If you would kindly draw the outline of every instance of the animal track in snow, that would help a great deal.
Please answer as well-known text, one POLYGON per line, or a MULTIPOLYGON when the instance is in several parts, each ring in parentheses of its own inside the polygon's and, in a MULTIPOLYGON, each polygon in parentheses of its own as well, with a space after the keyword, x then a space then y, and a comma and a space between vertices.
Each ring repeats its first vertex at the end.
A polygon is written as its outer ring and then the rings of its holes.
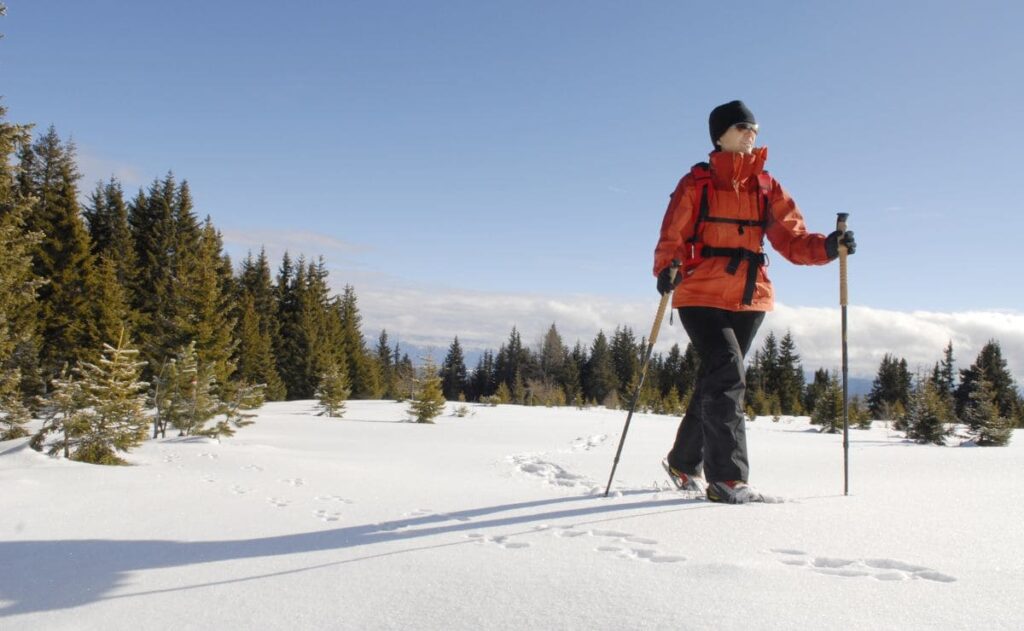
MULTIPOLYGON (((629 546, 633 545, 644 546, 653 546, 659 544, 656 540, 619 531, 609 530, 584 530, 571 527, 556 527, 550 529, 554 537, 574 539, 583 536, 587 536, 611 539, 613 545, 599 545, 594 550, 598 552, 614 554, 620 558, 647 561, 653 563, 674 563, 686 561, 684 556, 664 554, 654 549, 629 546)), ((547 530, 548 526, 538 527, 538 530, 547 530)))
POLYGON ((305 481, 301 478, 292 478, 290 479, 284 479, 279 481, 291 486, 296 487, 300 487, 305 485, 305 481))
POLYGON ((353 501, 340 496, 332 495, 328 495, 324 496, 317 496, 312 499, 317 501, 332 502, 346 504, 353 504, 353 501))
POLYGON ((250 464, 242 467, 241 466, 242 470, 258 472, 264 471, 264 468, 260 466, 254 464, 250 464))
POLYGON ((274 497, 268 497, 267 500, 270 504, 279 508, 287 507, 291 503, 286 499, 274 497))
POLYGON ((530 547, 530 544, 525 542, 515 542, 509 541, 509 537, 505 536, 488 536, 478 533, 467 534, 466 537, 480 544, 493 544, 504 549, 521 549, 530 547))
POLYGON ((573 451, 588 451, 603 444, 607 440, 608 436, 607 434, 599 434, 586 437, 579 437, 574 440, 571 445, 573 451))
POLYGON ((205 452, 203 453, 198 454, 198 457, 216 460, 220 457, 217 454, 205 452))
POLYGON ((686 557, 671 555, 663 555, 654 550, 639 548, 621 548, 614 546, 600 546, 595 549, 600 552, 613 553, 620 558, 647 561, 653 563, 674 563, 686 561, 686 557))
POLYGON ((234 485, 231 490, 233 494, 240 495, 244 495, 249 493, 253 490, 238 485, 234 485))
POLYGON ((585 488, 589 490, 595 488, 595 484, 587 477, 571 473, 555 463, 542 460, 539 456, 527 454, 509 456, 507 460, 513 464, 520 471, 529 475, 535 476, 554 486, 585 488))
POLYGON ((331 522, 338 521, 341 517, 341 513, 337 512, 333 512, 321 509, 313 510, 313 515, 318 519, 324 522, 331 522))
POLYGON ((947 583, 956 582, 956 578, 926 567, 915 565, 892 559, 846 559, 827 557, 813 557, 802 551, 791 549, 772 549, 771 551, 779 556, 779 561, 786 565, 806 568, 821 574, 845 577, 866 577, 881 581, 903 581, 919 579, 947 583))

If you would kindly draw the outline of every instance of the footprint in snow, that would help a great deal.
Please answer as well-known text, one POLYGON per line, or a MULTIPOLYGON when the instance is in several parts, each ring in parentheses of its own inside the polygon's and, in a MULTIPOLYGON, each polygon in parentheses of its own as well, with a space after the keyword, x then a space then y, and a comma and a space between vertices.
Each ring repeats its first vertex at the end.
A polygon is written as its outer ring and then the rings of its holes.
POLYGON ((301 478, 294 478, 290 479, 284 479, 279 481, 294 487, 300 487, 305 485, 305 481, 301 478))
POLYGON ((279 508, 283 508, 289 506, 290 501, 282 498, 272 497, 268 497, 266 501, 272 505, 279 508))
POLYGON ((510 456, 506 459, 521 472, 529 475, 538 477, 552 486, 584 488, 590 490, 595 487, 594 483, 584 476, 571 473, 555 463, 543 460, 538 455, 523 454, 510 456))
POLYGON ((607 434, 599 434, 586 437, 578 437, 572 442, 571 447, 573 451, 588 451, 603 444, 607 440, 608 436, 607 434))
MULTIPOLYGON (((611 543, 616 545, 600 545, 595 548, 597 552, 614 554, 620 558, 644 561, 655 563, 675 563, 687 560, 683 556, 664 554, 657 550, 632 546, 654 546, 658 544, 657 540, 639 536, 620 531, 610 530, 584 530, 571 527, 556 527, 550 529, 552 533, 555 537, 566 539, 573 539, 584 536, 612 539, 611 543)), ((537 529, 549 529, 545 526, 537 529)))
POLYGON ((326 522, 332 522, 339 521, 341 517, 341 513, 319 509, 313 511, 313 516, 321 521, 326 522))
POLYGON ((244 495, 249 493, 253 490, 238 485, 234 485, 231 490, 233 494, 240 495, 244 495))
POLYGON ((217 459, 220 457, 216 454, 210 453, 199 453, 198 457, 210 459, 217 459))
POLYGON ((595 549, 599 552, 609 553, 613 553, 620 558, 645 561, 653 563, 672 563, 683 562, 687 558, 680 556, 659 554, 658 551, 640 548, 621 548, 614 546, 600 546, 595 549))
POLYGON ((495 545, 503 549, 521 549, 530 547, 530 543, 520 542, 509 541, 509 536, 488 536, 478 533, 467 534, 466 537, 481 545, 486 544, 495 545))
POLYGON ((802 551, 793 549, 778 548, 770 550, 777 555, 779 562, 789 566, 802 567, 821 574, 844 577, 866 577, 881 581, 891 581, 924 580, 949 583, 957 581, 955 577, 947 575, 927 567, 915 565, 892 559, 848 559, 828 557, 813 557, 802 551))
POLYGON ((317 501, 332 502, 346 504, 353 504, 353 501, 340 496, 334 495, 328 495, 324 496, 317 496, 313 498, 317 501))
POLYGON ((260 472, 264 471, 264 468, 260 466, 254 464, 250 464, 242 467, 241 466, 242 470, 249 471, 260 472))

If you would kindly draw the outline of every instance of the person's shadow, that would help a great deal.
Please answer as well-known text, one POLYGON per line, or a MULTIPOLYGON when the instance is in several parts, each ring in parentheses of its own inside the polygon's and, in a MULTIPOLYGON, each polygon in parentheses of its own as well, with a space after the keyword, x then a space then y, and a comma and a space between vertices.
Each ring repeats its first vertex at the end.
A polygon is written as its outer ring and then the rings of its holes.
MULTIPOLYGON (((230 560, 356 548, 386 542, 422 540, 422 545, 317 564, 286 571, 176 587, 165 591, 181 591, 216 584, 234 583, 361 561, 366 559, 471 542, 430 542, 431 537, 470 530, 512 526, 565 518, 591 517, 641 509, 664 508, 693 508, 696 501, 679 498, 633 502, 607 500, 600 496, 573 496, 478 508, 446 514, 433 514, 395 521, 256 539, 190 542, 158 540, 106 540, 100 539, 66 540, 0 541, 0 618, 14 615, 71 608, 107 599, 132 597, 155 592, 111 594, 132 571, 192 565, 230 560), (526 510, 530 513, 500 517, 497 513, 526 510), (475 518, 488 515, 493 517, 480 521, 475 518)), ((652 491, 631 491, 623 495, 647 494, 652 491)))

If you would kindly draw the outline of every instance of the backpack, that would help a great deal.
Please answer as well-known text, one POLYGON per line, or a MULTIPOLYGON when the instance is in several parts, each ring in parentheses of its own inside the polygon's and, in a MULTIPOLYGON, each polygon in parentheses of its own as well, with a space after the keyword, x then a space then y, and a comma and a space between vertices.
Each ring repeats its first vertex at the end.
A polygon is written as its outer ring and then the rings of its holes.
POLYGON ((730 274, 736 274, 741 261, 748 261, 747 275, 743 298, 743 305, 751 305, 755 288, 758 270, 767 264, 767 257, 763 250, 764 235, 770 216, 770 192, 772 179, 768 172, 763 171, 757 175, 761 208, 761 217, 757 220, 740 219, 710 215, 710 191, 712 187, 712 179, 709 163, 701 162, 692 166, 690 172, 700 193, 699 209, 693 235, 686 241, 687 247, 683 271, 684 275, 691 271, 708 257, 728 257, 730 260, 725 271, 730 274), (761 232, 761 246, 757 252, 741 248, 726 248, 703 244, 702 227, 703 223, 727 223, 737 225, 739 234, 743 234, 746 228, 759 228, 761 232))

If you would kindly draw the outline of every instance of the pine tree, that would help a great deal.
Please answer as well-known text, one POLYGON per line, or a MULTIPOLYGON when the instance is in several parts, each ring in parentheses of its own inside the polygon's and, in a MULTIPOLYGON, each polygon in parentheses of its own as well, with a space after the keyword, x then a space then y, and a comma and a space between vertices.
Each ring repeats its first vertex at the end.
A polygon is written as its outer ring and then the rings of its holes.
POLYGON ((145 414, 145 391, 148 384, 139 380, 142 364, 137 359, 138 351, 132 348, 123 329, 119 334, 117 347, 105 344, 97 363, 83 362, 74 369, 65 369, 61 375, 53 380, 51 393, 44 408, 44 425, 32 440, 33 449, 42 450, 46 444, 47 435, 56 434, 57 440, 49 445, 49 454, 63 453, 64 457, 88 463, 112 465, 126 464, 118 454, 139 446, 145 438, 148 421, 145 414))
POLYGON ((965 407, 964 419, 971 429, 977 444, 981 446, 1003 446, 1007 444, 1012 436, 1012 429, 1013 425, 1011 419, 1001 414, 996 399, 996 394, 988 380, 983 378, 976 382, 970 396, 970 403, 965 407))
POLYGON ((638 379, 640 370, 640 348, 636 341, 633 331, 627 326, 617 327, 612 337, 610 348, 612 362, 616 378, 616 389, 619 393, 631 395, 635 390, 635 385, 638 379))
POLYGON ((872 425, 871 417, 861 396, 857 395, 850 400, 848 408, 850 424, 860 429, 871 429, 872 425))
POLYGON ((684 387, 682 383, 682 354, 679 345, 675 343, 661 362, 660 369, 658 372, 658 380, 659 388, 663 396, 667 396, 673 389, 678 390, 684 387))
POLYGON ((128 219, 133 239, 136 265, 131 286, 132 307, 137 319, 137 339, 143 358, 148 362, 151 370, 163 364, 170 351, 184 342, 174 329, 175 314, 180 311, 176 306, 175 276, 179 265, 176 254, 180 244, 176 234, 175 205, 177 186, 173 174, 168 173, 163 180, 154 180, 146 194, 141 189, 130 205, 128 219))
POLYGON ((241 382, 253 384, 264 384, 268 398, 272 400, 281 400, 284 396, 284 385, 277 373, 272 347, 272 342, 269 333, 261 329, 261 319, 256 309, 252 294, 245 294, 241 299, 241 315, 238 323, 236 356, 235 360, 237 367, 235 375, 241 382))
POLYGON ((222 435, 234 435, 233 428, 240 428, 252 424, 255 416, 251 411, 263 406, 265 401, 265 384, 253 384, 243 381, 234 387, 229 400, 225 401, 223 407, 225 418, 219 425, 218 432, 222 435))
POLYGON ((377 363, 379 367, 381 378, 381 388, 383 398, 392 399, 396 399, 396 382, 395 367, 386 330, 382 329, 378 341, 375 352, 377 363))
POLYGON ((91 290, 92 299, 91 308, 97 332, 101 339, 108 340, 118 339, 123 330, 131 331, 132 316, 129 305, 129 298, 123 284, 118 279, 116 262, 104 255, 100 256, 96 268, 95 283, 91 290))
POLYGON ((139 380, 143 363, 137 360, 138 351, 132 348, 126 334, 122 328, 116 347, 105 344, 102 358, 96 364, 84 363, 81 369, 81 382, 90 410, 87 427, 78 440, 78 447, 72 458, 80 461, 102 464, 125 464, 116 452, 125 452, 140 445, 145 438, 148 421, 145 414, 145 394, 148 384, 139 380))
POLYGON ((396 380, 397 401, 403 401, 414 396, 416 389, 416 372, 408 355, 404 353, 400 353, 398 344, 396 344, 394 355, 394 360, 396 380))
POLYGON ((462 349, 456 335, 441 366, 442 389, 445 399, 453 401, 458 400, 460 394, 464 394, 467 377, 462 349))
POLYGON ((557 329, 556 325, 552 323, 544 337, 539 354, 540 381, 549 385, 553 385, 563 380, 568 352, 557 329))
POLYGON ((113 177, 105 184, 100 182, 90 197, 90 201, 82 211, 87 224, 94 256, 107 258, 115 263, 117 282, 124 288, 128 287, 135 272, 135 255, 134 242, 128 218, 128 209, 121 184, 113 177))
POLYGON ((260 256, 254 261, 250 255, 243 261, 238 281, 235 318, 237 322, 235 336, 238 341, 235 354, 236 376, 240 381, 256 384, 265 384, 266 397, 274 401, 283 400, 287 393, 277 368, 277 362, 274 351, 280 344, 275 341, 279 335, 277 316, 277 306, 268 263, 265 252, 261 250, 260 256))
POLYGON ((940 394, 929 379, 919 376, 913 389, 906 415, 907 437, 917 442, 944 445, 945 436, 949 433, 944 423, 945 409, 945 404, 940 394))
POLYGON ((71 458, 73 451, 77 451, 79 438, 88 433, 91 413, 88 394, 77 371, 72 371, 66 365, 60 374, 51 381, 51 388, 42 410, 44 422, 40 429, 34 436, 31 442, 32 448, 41 451, 47 446, 46 438, 53 433, 57 436, 57 440, 49 445, 48 454, 52 456, 62 454, 64 458, 71 458))
POLYGON ((584 392, 587 399, 601 403, 607 400, 610 394, 616 391, 618 379, 616 375, 612 357, 604 331, 599 331, 591 348, 590 354, 584 375, 584 392))
POLYGON ((495 361, 493 353, 488 350, 483 353, 479 359, 476 368, 474 369, 471 381, 472 385, 472 396, 468 397, 472 400, 482 401, 486 398, 492 396, 498 388, 497 379, 495 372, 495 361))
POLYGON ((960 371, 961 381, 956 394, 958 415, 962 416, 971 399, 971 394, 982 380, 989 381, 1000 416, 1013 420, 1020 412, 1021 406, 1020 396, 1017 391, 1014 378, 1007 366, 1007 362, 1003 357, 999 343, 995 340, 990 340, 980 351, 975 361, 969 368, 960 371))
POLYGON ((174 359, 168 362, 162 384, 162 397, 156 406, 163 422, 179 430, 179 436, 209 435, 204 426, 221 411, 221 403, 214 391, 215 383, 213 365, 200 363, 193 341, 179 349, 174 359))
POLYGON ((210 367, 220 396, 227 394, 223 390, 236 367, 232 359, 236 349, 237 341, 233 334, 236 322, 232 314, 235 308, 230 288, 225 286, 224 275, 230 276, 230 266, 225 272, 221 238, 208 216, 201 228, 194 227, 195 219, 191 212, 191 199, 186 182, 178 191, 178 237, 184 245, 195 243, 194 249, 186 255, 182 253, 177 258, 178 274, 172 338, 180 343, 193 341, 199 362, 210 367))
POLYGON ((508 404, 512 402, 512 394, 508 386, 503 382, 498 385, 496 392, 491 397, 499 404, 508 404))
POLYGON ((5 426, 0 432, 0 441, 27 435, 23 427, 30 415, 24 403, 21 384, 26 371, 30 373, 37 359, 35 329, 35 295, 41 281, 32 274, 32 253, 44 235, 26 231, 23 219, 31 209, 30 200, 20 197, 15 185, 15 166, 10 159, 16 152, 29 145, 31 138, 28 126, 5 123, 6 110, 0 105, 0 425, 5 426))
POLYGON ((30 147, 22 147, 19 179, 21 196, 34 198, 31 211, 26 218, 27 231, 43 233, 42 239, 33 250, 33 271, 36 276, 48 281, 38 289, 40 357, 45 374, 56 375, 63 363, 73 364, 89 357, 101 343, 90 306, 91 290, 95 287, 94 260, 91 254, 89 239, 79 208, 77 182, 80 177, 74 161, 75 148, 72 143, 62 143, 53 126, 30 147))
POLYGON ((582 400, 582 372, 586 364, 586 352, 578 340, 572 352, 566 350, 566 354, 563 361, 562 372, 559 381, 561 388, 565 394, 567 402, 572 402, 578 399, 582 400))
POLYGON ((30 432, 24 427, 31 419, 31 415, 28 409, 24 404, 19 390, 20 380, 20 370, 16 369, 3 370, 0 374, 0 442, 28 436, 30 432))
POLYGON ((378 364, 373 361, 367 349, 361 329, 362 319, 358 309, 356 292, 351 285, 345 285, 339 305, 339 313, 341 328, 341 341, 347 355, 349 373, 353 394, 360 398, 379 398, 383 391, 378 364))
POLYGON ((343 416, 345 409, 345 403, 351 392, 348 379, 348 371, 337 364, 334 363, 326 367, 326 371, 321 375, 317 392, 321 416, 325 415, 334 418, 339 418, 343 416))
POLYGON ((279 271, 275 290, 278 295, 279 339, 280 347, 276 349, 279 373, 285 384, 288 400, 308 398, 312 396, 315 386, 309 373, 309 361, 315 339, 310 339, 310 329, 316 330, 310 321, 313 313, 321 313, 320 309, 309 311, 304 305, 309 302, 306 274, 306 263, 301 257, 295 266, 286 252, 279 271))
POLYGON ((799 415, 804 413, 801 399, 804 390, 805 382, 802 365, 791 333, 788 331, 782 339, 779 348, 778 398, 780 403, 781 414, 790 415, 799 415))
POLYGON ((428 358, 420 373, 420 378, 417 383, 418 387, 415 399, 410 406, 410 413, 417 423, 433 423, 433 419, 437 417, 444 410, 445 399, 441 389, 441 379, 436 368, 428 358))
POLYGON ((508 343, 500 347, 495 360, 495 369, 497 381, 505 384, 511 390, 515 389, 517 374, 525 384, 525 380, 536 376, 533 359, 529 350, 523 346, 520 334, 514 325, 509 336, 508 343))
POLYGON ((909 404, 911 385, 911 378, 905 358, 897 360, 895 356, 886 353, 882 361, 868 397, 868 401, 870 413, 876 418, 887 420, 900 420, 898 419, 885 419, 885 413, 894 409, 897 403, 904 409, 908 408, 909 404))
POLYGON ((827 389, 830 378, 829 372, 824 368, 820 368, 815 371, 812 381, 807 387, 804 396, 804 409, 811 412, 812 416, 817 405, 817 401, 827 389))
POLYGON ((837 371, 828 372, 827 382, 816 398, 811 419, 812 424, 821 425, 824 432, 835 433, 842 431, 843 415, 843 394, 837 371))

